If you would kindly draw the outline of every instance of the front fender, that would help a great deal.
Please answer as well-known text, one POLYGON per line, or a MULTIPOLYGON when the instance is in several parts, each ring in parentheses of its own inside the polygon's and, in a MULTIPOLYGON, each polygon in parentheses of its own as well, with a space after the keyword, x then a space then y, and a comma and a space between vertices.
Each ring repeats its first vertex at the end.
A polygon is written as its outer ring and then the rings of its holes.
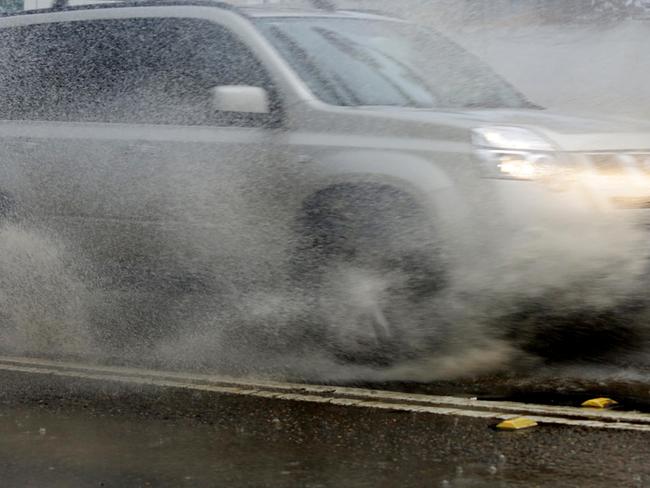
POLYGON ((399 186, 409 186, 425 194, 446 189, 450 189, 454 186, 450 177, 439 167, 433 162, 414 155, 382 151, 366 150, 355 150, 330 153, 319 158, 319 162, 322 166, 322 170, 335 180, 348 179, 352 177, 368 179, 372 181, 381 180, 391 180, 395 182, 400 182, 399 186))
POLYGON ((386 184, 394 186, 416 197, 419 202, 433 211, 438 221, 448 227, 450 235, 455 232, 453 228, 466 223, 471 216, 471 206, 463 194, 462 190, 442 166, 429 159, 406 153, 369 150, 335 151, 319 157, 318 162, 322 166, 321 170, 326 174, 327 179, 334 183, 357 181, 386 184))

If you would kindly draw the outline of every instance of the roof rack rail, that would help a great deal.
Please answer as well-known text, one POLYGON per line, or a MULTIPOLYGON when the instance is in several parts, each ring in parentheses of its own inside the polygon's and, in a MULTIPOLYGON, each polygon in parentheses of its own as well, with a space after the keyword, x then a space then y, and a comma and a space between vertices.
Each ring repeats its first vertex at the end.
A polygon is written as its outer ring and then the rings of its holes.
POLYGON ((51 6, 48 10, 59 10, 71 8, 80 8, 94 6, 94 7, 109 6, 117 4, 136 5, 148 6, 158 4, 162 5, 169 4, 181 4, 185 3, 190 4, 212 4, 224 8, 228 7, 236 10, 236 6, 221 0, 94 0, 87 4, 71 6, 70 4, 70 0, 54 0, 51 6))

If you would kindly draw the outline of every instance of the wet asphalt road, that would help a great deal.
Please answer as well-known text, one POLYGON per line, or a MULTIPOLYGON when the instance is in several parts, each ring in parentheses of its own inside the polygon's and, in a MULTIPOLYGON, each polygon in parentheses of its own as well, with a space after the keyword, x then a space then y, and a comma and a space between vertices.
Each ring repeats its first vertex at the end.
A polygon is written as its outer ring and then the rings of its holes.
POLYGON ((580 427, 546 425, 516 433, 495 431, 493 420, 346 407, 338 405, 282 401, 170 389, 152 385, 135 387, 118 384, 3 372, 0 376, 0 473, 3 487, 152 486, 297 487, 613 487, 650 487, 650 432, 600 430, 580 427))
POLYGON ((259 409, 231 412, 217 423, 184 418, 159 418, 133 413, 110 414, 93 410, 3 407, 0 419, 0 472, 4 486, 62 487, 83 486, 125 487, 130 486, 327 487, 480 486, 563 487, 648 486, 650 479, 648 435, 639 433, 611 433, 561 428, 544 428, 516 434, 495 432, 479 421, 457 421, 451 418, 420 419, 416 416, 379 413, 368 416, 359 411, 312 408, 277 409, 260 402, 259 409))

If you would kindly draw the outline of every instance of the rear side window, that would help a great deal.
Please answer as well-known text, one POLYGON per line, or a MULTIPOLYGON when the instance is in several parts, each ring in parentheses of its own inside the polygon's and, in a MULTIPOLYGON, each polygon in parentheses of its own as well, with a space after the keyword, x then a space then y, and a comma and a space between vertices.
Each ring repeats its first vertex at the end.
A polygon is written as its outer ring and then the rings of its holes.
POLYGON ((244 84, 263 87, 272 92, 271 82, 262 66, 245 45, 225 29, 211 22, 197 19, 158 18, 140 19, 85 21, 51 24, 42 24, 0 30, 0 118, 19 120, 45 120, 200 125, 247 125, 252 122, 246 118, 215 114, 211 108, 210 88, 220 85, 244 84))

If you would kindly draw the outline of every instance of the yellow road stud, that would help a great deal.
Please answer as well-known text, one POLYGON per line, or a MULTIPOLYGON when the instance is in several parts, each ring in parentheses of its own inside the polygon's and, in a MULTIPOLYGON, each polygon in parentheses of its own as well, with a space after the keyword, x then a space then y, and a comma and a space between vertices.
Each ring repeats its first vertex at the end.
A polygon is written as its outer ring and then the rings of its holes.
POLYGON ((609 398, 596 398, 588 400, 582 403, 582 407, 593 408, 603 409, 619 404, 616 401, 609 398))
POLYGON ((528 418, 522 417, 517 417, 506 420, 498 424, 496 428, 500 430, 519 430, 534 427, 538 425, 534 420, 528 418))

